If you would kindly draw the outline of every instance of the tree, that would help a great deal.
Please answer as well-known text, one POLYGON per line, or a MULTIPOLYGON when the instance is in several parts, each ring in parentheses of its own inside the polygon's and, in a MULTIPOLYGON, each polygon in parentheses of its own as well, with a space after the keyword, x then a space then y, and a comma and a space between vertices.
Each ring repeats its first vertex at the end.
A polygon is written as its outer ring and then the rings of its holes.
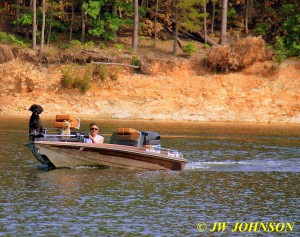
POLYGON ((158 10, 159 0, 156 0, 156 8, 155 12, 154 27, 154 42, 153 46, 155 49, 156 45, 157 33, 157 18, 158 10))
POLYGON ((203 3, 207 1, 203 0, 200 0, 202 1, 196 0, 178 0, 175 2, 177 2, 176 6, 178 9, 178 16, 179 24, 183 26, 187 31, 194 32, 200 31, 202 28, 202 23, 201 18, 204 18, 204 14, 200 13, 199 9, 202 4, 203 7, 203 3))
POLYGON ((245 10, 244 14, 245 14, 244 18, 245 18, 244 22, 245 28, 245 34, 248 34, 249 32, 249 23, 253 22, 252 21, 253 7, 253 0, 245 0, 245 10))
MULTIPOLYGON (((96 1, 90 1, 84 4, 83 6, 87 16, 89 17, 88 34, 95 36, 102 37, 107 40, 116 40, 116 33, 119 29, 122 24, 124 23, 123 20, 118 17, 116 11, 117 3, 120 8, 123 4, 120 2, 112 1, 114 2, 108 2, 113 5, 105 5, 107 0, 100 0, 96 1), (106 7, 111 7, 112 11, 106 11, 106 7), (103 13, 103 8, 105 6, 105 12, 103 13)), ((131 9, 132 10, 132 5, 130 5, 131 9)))
POLYGON ((176 55, 177 51, 177 47, 178 35, 179 21, 178 17, 179 19, 178 5, 177 7, 178 1, 179 0, 174 0, 174 3, 175 7, 174 5, 175 17, 175 25, 174 36, 173 51, 173 55, 176 55))
MULTIPOLYGON (((112 0, 112 14, 113 18, 117 18, 117 11, 116 0, 112 0)), ((115 29, 113 29, 112 32, 112 37, 115 43, 117 42, 117 34, 115 29)))
POLYGON ((44 41, 45 29, 46 13, 46 0, 42 0, 42 23, 41 38, 41 42, 40 55, 42 54, 44 45, 44 41))
POLYGON ((37 29, 36 14, 36 0, 33 0, 33 6, 32 4, 33 12, 32 10, 33 17, 32 28, 33 26, 32 33, 32 48, 35 49, 36 49, 36 41, 37 31, 36 33, 37 29))
POLYGON ((75 5, 74 7, 75 3, 75 0, 72 0, 72 3, 71 12, 72 10, 71 15, 71 21, 70 26, 69 39, 70 43, 72 40, 73 27, 74 19, 74 11, 75 5))
POLYGON ((47 41, 47 45, 49 45, 51 35, 52 31, 53 18, 54 12, 54 0, 52 0, 51 9, 50 16, 50 20, 48 32, 47 41))
POLYGON ((220 44, 222 45, 226 43, 227 25, 227 12, 228 4, 228 0, 222 0, 222 10, 221 23, 221 27, 220 44))
POLYGON ((212 12, 211 16, 212 14, 211 21, 211 34, 214 34, 214 29, 215 15, 215 11, 216 1, 218 0, 212 0, 212 12))
POLYGON ((15 18, 17 23, 16 25, 16 29, 18 32, 18 25, 19 27, 18 22, 18 21, 20 17, 20 0, 16 0, 16 13, 15 18))
POLYGON ((85 27, 86 29, 85 21, 86 15, 84 5, 85 7, 85 2, 83 1, 81 8, 81 27, 82 25, 81 30, 81 43, 84 44, 85 40, 85 27))
POLYGON ((204 23, 203 21, 204 29, 204 43, 207 44, 207 13, 206 6, 207 2, 206 0, 202 0, 201 3, 203 6, 203 13, 204 23))
POLYGON ((134 9, 133 20, 133 29, 132 44, 133 52, 137 53, 138 49, 138 27, 139 21, 138 4, 138 0, 134 0, 133 2, 134 6, 133 4, 134 9))

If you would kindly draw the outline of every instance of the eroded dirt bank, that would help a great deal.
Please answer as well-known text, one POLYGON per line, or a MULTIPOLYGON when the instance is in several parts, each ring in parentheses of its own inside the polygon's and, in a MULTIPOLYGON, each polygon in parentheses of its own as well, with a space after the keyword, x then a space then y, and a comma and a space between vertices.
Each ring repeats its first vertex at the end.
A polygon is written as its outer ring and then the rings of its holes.
POLYGON ((278 67, 274 67, 270 62, 257 63, 247 68, 242 72, 225 74, 208 74, 191 72, 189 63, 183 63, 164 74, 159 73, 159 67, 154 75, 126 74, 119 76, 117 81, 94 82, 91 89, 85 94, 73 89, 63 89, 60 84, 61 73, 57 66, 41 67, 18 59, 0 64, 0 86, 1 90, 0 103, 0 116, 30 116, 28 109, 32 103, 37 103, 44 107, 43 117, 53 117, 57 114, 70 114, 80 117, 103 118, 139 119, 210 121, 255 122, 277 122, 300 123, 300 61, 288 61, 278 67))

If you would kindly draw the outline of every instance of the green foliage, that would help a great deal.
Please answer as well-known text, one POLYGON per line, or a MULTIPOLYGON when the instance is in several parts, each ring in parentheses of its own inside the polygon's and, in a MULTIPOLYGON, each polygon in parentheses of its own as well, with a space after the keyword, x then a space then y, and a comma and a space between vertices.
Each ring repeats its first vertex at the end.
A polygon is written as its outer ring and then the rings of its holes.
MULTIPOLYGON (((199 9, 199 1, 195 0, 179 0, 176 6, 179 10, 179 21, 182 23, 186 30, 193 32, 197 32, 197 31, 201 30, 202 26, 201 18, 203 18, 203 15, 199 12, 198 7, 199 9)), ((204 4, 202 3, 200 3, 200 4, 204 4)))
POLYGON ((78 40, 71 40, 70 45, 71 43, 71 47, 72 46, 78 47, 81 46, 81 42, 78 40))
POLYGON ((121 18, 117 17, 106 11, 105 12, 104 14, 100 16, 101 9, 106 2, 106 0, 101 0, 97 1, 88 1, 90 2, 84 4, 83 6, 85 10, 86 13, 92 18, 91 25, 92 26, 89 30, 88 33, 94 36, 102 36, 104 39, 109 40, 113 40, 115 36, 113 33, 114 31, 118 31, 123 20, 121 18))
POLYGON ((27 47, 27 45, 20 39, 14 35, 12 34, 8 34, 4 32, 0 32, 0 42, 3 43, 10 43, 15 44, 22 47, 27 47))
POLYGON ((82 50, 84 46, 83 46, 79 40, 71 40, 70 44, 72 48, 72 50, 73 50, 78 53, 78 52, 82 50))
POLYGON ((234 8, 230 7, 231 8, 228 8, 227 12, 227 16, 228 18, 232 18, 236 16, 237 16, 237 12, 234 8))
POLYGON ((113 81, 114 81, 118 80, 119 76, 119 72, 118 68, 113 68, 111 71, 113 72, 110 72, 107 65, 100 65, 102 64, 94 66, 93 75, 94 78, 98 78, 99 80, 104 81, 108 79, 109 78, 113 81))
POLYGON ((104 21, 99 19, 96 19, 92 21, 91 25, 91 29, 89 29, 88 33, 91 35, 96 36, 100 36, 105 34, 105 23, 104 21))
POLYGON ((78 48, 76 47, 80 48, 81 46, 81 42, 78 40, 71 40, 70 44, 71 44, 72 47, 75 47, 78 48))
POLYGON ((283 62, 287 57, 287 50, 285 48, 284 41, 282 37, 278 36, 276 38, 276 41, 274 45, 275 53, 274 57, 273 59, 279 64, 283 62))
POLYGON ((107 66, 105 65, 96 65, 93 72, 93 76, 97 77, 102 81, 106 80, 109 76, 109 72, 107 66))
POLYGON ((101 49, 105 49, 105 44, 103 43, 99 43, 99 48, 101 49))
POLYGON ((61 68, 62 77, 60 82, 61 82, 62 87, 67 88, 71 88, 73 87, 74 75, 74 71, 73 67, 69 66, 68 66, 61 68))
POLYGON ((84 46, 86 50, 92 50, 94 47, 95 43, 92 41, 90 41, 86 43, 85 44, 84 46))
POLYGON ((50 42, 55 42, 57 38, 57 33, 52 31, 50 35, 50 42))
POLYGON ((58 46, 60 49, 65 50, 69 48, 71 46, 69 44, 63 43, 62 42, 58 44, 60 45, 58 46))
POLYGON ((18 20, 14 20, 13 23, 13 24, 17 24, 23 26, 27 26, 32 25, 33 20, 32 15, 33 14, 25 13, 23 14, 21 14, 18 20))
POLYGON ((197 51, 196 46, 194 43, 190 42, 186 44, 183 48, 183 52, 189 54, 187 55, 191 55, 191 54, 196 52, 197 51))
POLYGON ((132 65, 133 65, 137 66, 138 64, 138 56, 136 54, 132 56, 132 65))
POLYGON ((264 36, 268 34, 270 32, 271 28, 272 27, 268 24, 263 22, 259 23, 258 24, 257 22, 256 27, 253 31, 256 35, 260 35, 264 36))
POLYGON ((125 50, 124 49, 124 45, 122 44, 115 44, 114 47, 119 51, 125 50))
POLYGON ((97 1, 88 1, 88 2, 83 4, 83 8, 88 15, 94 19, 96 19, 98 17, 101 7, 104 5, 105 1, 106 0, 99 0, 97 1))
POLYGON ((93 70, 92 66, 87 66, 82 77, 80 75, 74 66, 66 66, 61 69, 62 74, 61 83, 62 87, 65 88, 70 88, 68 89, 75 88, 80 89, 81 92, 86 93, 90 88, 90 82, 92 75, 92 70, 93 70))
MULTIPOLYGON (((281 33, 280 36, 282 37, 283 43, 283 47, 285 48, 287 57, 296 56, 300 57, 300 15, 297 11, 297 5, 295 4, 284 4, 282 7, 282 11, 281 11, 285 18, 280 29, 281 33)), ((298 8, 299 10, 299 5, 298 8)))

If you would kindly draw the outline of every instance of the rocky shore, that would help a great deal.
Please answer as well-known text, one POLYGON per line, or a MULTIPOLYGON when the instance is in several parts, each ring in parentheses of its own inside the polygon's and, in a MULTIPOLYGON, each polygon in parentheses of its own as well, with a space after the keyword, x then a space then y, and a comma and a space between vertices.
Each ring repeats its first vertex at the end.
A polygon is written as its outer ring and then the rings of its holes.
POLYGON ((241 72, 222 74, 190 71, 190 61, 184 61, 178 64, 170 70, 160 70, 159 65, 152 75, 124 73, 115 81, 110 80, 92 83, 92 88, 85 94, 76 89, 63 89, 60 83, 61 73, 58 66, 42 67, 30 62, 15 59, 7 62, 0 64, 0 116, 30 116, 28 109, 31 104, 37 103, 44 107, 43 117, 53 117, 57 114, 69 114, 81 117, 86 117, 102 119, 137 119, 154 120, 193 121, 276 123, 300 123, 300 60, 290 60, 278 66, 271 62, 256 63, 246 68, 241 72))

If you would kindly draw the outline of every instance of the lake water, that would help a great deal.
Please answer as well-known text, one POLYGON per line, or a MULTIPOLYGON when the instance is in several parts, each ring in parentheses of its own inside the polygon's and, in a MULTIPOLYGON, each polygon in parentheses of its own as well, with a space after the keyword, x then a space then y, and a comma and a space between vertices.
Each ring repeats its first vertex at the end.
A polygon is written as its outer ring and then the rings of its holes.
MULTIPOLYGON (((300 236, 300 125, 275 125, 190 123, 143 121, 98 121, 101 125, 101 130, 108 143, 110 134, 118 127, 133 127, 139 130, 156 131, 161 134, 163 147, 181 150, 189 162, 183 171, 135 171, 106 169, 63 169, 47 170, 39 168, 38 163, 24 145, 27 141, 27 119, 6 119, 0 118, 0 236, 160 236, 300 236)), ((89 121, 82 121, 81 131, 87 131, 89 121)), ((52 121, 43 121, 45 127, 52 127, 52 121)))

